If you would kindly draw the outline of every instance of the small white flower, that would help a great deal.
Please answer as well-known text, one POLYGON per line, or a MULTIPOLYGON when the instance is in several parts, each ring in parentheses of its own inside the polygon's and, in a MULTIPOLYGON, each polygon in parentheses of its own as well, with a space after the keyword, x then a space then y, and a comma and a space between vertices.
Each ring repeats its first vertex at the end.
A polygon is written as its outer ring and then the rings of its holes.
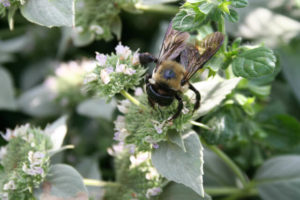
POLYGON ((154 149, 158 149, 159 147, 160 146, 156 143, 153 143, 152 146, 154 149))
POLYGON ((131 61, 132 65, 138 65, 140 62, 139 58, 139 54, 137 50, 133 55, 132 60, 131 61))
POLYGON ((131 49, 130 51, 129 47, 125 46, 122 45, 121 42, 116 46, 115 51, 116 49, 116 54, 119 55, 121 60, 126 59, 127 59, 130 54, 131 54, 131 49))
POLYGON ((23 163, 22 170, 27 174, 33 176, 39 175, 43 175, 44 173, 44 172, 43 168, 39 166, 35 166, 31 165, 30 168, 27 167, 25 163, 23 163))
POLYGON ((148 199, 152 197, 150 196, 156 196, 163 191, 162 190, 160 187, 153 187, 155 188, 151 188, 147 190, 146 195, 146 196, 148 199))
POLYGON ((120 143, 115 144, 110 148, 107 149, 108 154, 112 156, 116 156, 121 155, 124 151, 125 150, 124 143, 122 142, 118 142, 120 143))
POLYGON ((148 152, 140 152, 135 156, 132 155, 130 156, 131 166, 129 167, 133 168, 138 166, 144 162, 150 159, 150 153, 148 152))
POLYGON ((163 128, 165 123, 164 122, 160 124, 158 121, 152 120, 154 127, 157 133, 160 134, 163 132, 163 128))
POLYGON ((107 67, 105 69, 108 74, 110 74, 114 72, 114 68, 111 66, 107 67))
POLYGON ((127 145, 126 146, 126 147, 128 150, 130 154, 134 154, 136 147, 137 146, 133 144, 129 144, 127 145))
POLYGON ((6 147, 1 147, 0 150, 0 161, 3 159, 7 152, 7 151, 6 147))
POLYGON ((115 130, 118 130, 119 131, 123 129, 124 127, 125 129, 125 117, 120 115, 119 115, 115 121, 114 123, 115 125, 115 130))
POLYGON ((149 171, 150 172, 146 173, 145 178, 148 180, 153 180, 158 179, 160 175, 159 174, 155 168, 154 167, 150 167, 149 170, 149 171))
POLYGON ((104 32, 103 28, 101 26, 97 25, 91 25, 89 29, 91 30, 89 31, 92 31, 96 33, 98 35, 102 35, 104 32))
POLYGON ((103 66, 104 66, 107 60, 107 56, 103 55, 105 54, 101 54, 98 52, 96 52, 96 58, 98 65, 103 66))
POLYGON ((131 68, 126 68, 124 73, 131 76, 132 75, 136 73, 136 70, 135 70, 131 68))
POLYGON ((128 131, 124 128, 122 130, 115 132, 113 139, 116 141, 122 142, 126 139, 127 135, 128 137, 129 135, 128 131))
POLYGON ((104 69, 102 69, 100 73, 100 77, 104 84, 108 84, 110 81, 111 80, 108 72, 104 69))
POLYGON ((116 72, 119 73, 125 73, 126 71, 126 65, 125 64, 121 64, 117 63, 116 68, 116 72))
POLYGON ((142 88, 141 87, 137 87, 139 88, 136 88, 134 94, 136 96, 140 96, 144 94, 142 93, 144 93, 142 88))
POLYGON ((130 105, 130 101, 126 99, 127 100, 123 100, 119 102, 121 103, 118 105, 117 106, 118 110, 124 114, 126 114, 128 111, 128 109, 130 105))
POLYGON ((43 160, 45 156, 45 154, 41 152, 37 152, 29 151, 28 154, 28 159, 31 165, 35 166, 37 165, 41 165, 43 162, 43 160))
POLYGON ((15 184, 13 180, 10 180, 8 183, 4 184, 3 189, 4 190, 12 190, 16 189, 16 188, 15 184))

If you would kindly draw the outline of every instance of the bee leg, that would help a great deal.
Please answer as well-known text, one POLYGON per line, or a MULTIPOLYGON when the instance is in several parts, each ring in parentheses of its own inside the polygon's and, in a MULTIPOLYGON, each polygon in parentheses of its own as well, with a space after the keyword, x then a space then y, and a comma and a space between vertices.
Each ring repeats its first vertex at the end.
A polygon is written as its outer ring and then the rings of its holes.
POLYGON ((196 97, 196 101, 194 107, 193 112, 199 108, 200 106, 201 95, 200 94, 198 90, 191 84, 189 84, 189 89, 193 91, 195 93, 196 97))
POLYGON ((149 63, 153 62, 157 63, 157 58, 154 57, 154 56, 147 52, 143 53, 140 53, 139 56, 139 60, 142 65, 145 65, 149 63))
POLYGON ((175 94, 175 98, 177 99, 178 103, 177 111, 172 117, 169 121, 171 121, 177 118, 180 114, 183 108, 183 102, 181 97, 177 94, 175 94))

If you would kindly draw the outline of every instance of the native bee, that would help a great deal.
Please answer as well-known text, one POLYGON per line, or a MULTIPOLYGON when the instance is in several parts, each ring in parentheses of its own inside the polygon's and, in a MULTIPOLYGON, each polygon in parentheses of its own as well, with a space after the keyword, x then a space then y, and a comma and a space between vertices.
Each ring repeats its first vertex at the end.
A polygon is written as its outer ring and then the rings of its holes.
POLYGON ((171 104, 175 98, 178 102, 177 112, 169 119, 172 120, 179 116, 183 107, 183 102, 180 95, 189 89, 195 93, 196 99, 193 112, 199 108, 201 96, 199 92, 189 81, 196 72, 203 67, 206 62, 216 53, 223 43, 224 35, 219 32, 215 32, 206 36, 197 46, 187 42, 190 35, 188 32, 182 32, 172 29, 172 23, 170 23, 164 38, 158 59, 148 53, 141 53, 139 57, 141 64, 146 64, 151 62, 155 62, 156 66, 151 75, 146 76, 146 89, 148 97, 148 102, 153 108, 156 103, 161 106, 167 106, 171 104))

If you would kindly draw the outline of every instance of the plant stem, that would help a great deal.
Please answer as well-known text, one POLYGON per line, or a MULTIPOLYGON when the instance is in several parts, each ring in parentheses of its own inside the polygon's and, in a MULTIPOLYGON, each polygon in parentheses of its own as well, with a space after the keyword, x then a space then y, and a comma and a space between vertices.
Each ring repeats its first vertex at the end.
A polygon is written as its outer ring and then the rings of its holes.
POLYGON ((145 107, 136 99, 127 92, 124 90, 123 89, 120 93, 126 98, 132 102, 134 104, 143 109, 145 109, 145 107))
POLYGON ((202 123, 194 121, 190 121, 191 124, 202 128, 207 130, 211 130, 212 129, 208 126, 202 123))
POLYGON ((258 192, 256 188, 248 188, 240 190, 239 191, 233 194, 228 197, 227 197, 222 200, 235 200, 243 198, 241 197, 257 196, 258 194, 258 192))
POLYGON ((120 186, 120 184, 113 182, 109 182, 103 181, 92 179, 83 179, 84 184, 88 186, 101 187, 115 187, 120 186))
POLYGON ((243 173, 239 167, 222 151, 217 147, 213 145, 210 145, 206 144, 209 149, 214 152, 229 166, 237 176, 240 180, 244 187, 247 183, 247 181, 243 173))
POLYGON ((135 6, 136 9, 148 12, 157 13, 173 15, 177 13, 179 9, 175 6, 164 5, 160 4, 146 5, 138 3, 135 6))
POLYGON ((225 53, 227 52, 227 48, 226 50, 228 39, 226 35, 225 21, 223 17, 221 17, 219 22, 218 27, 219 30, 225 37, 224 41, 222 45, 221 50, 225 53))
POLYGON ((226 195, 230 195, 234 194, 239 193, 241 189, 233 187, 205 187, 204 189, 206 193, 212 196, 226 195))

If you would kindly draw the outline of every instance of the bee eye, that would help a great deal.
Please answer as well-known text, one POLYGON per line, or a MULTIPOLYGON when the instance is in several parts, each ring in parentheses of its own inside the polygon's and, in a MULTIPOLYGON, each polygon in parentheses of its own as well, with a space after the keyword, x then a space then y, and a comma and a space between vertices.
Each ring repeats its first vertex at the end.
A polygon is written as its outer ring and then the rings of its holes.
POLYGON ((172 69, 167 69, 165 70, 163 75, 165 79, 170 79, 175 78, 176 74, 175 73, 172 69))

